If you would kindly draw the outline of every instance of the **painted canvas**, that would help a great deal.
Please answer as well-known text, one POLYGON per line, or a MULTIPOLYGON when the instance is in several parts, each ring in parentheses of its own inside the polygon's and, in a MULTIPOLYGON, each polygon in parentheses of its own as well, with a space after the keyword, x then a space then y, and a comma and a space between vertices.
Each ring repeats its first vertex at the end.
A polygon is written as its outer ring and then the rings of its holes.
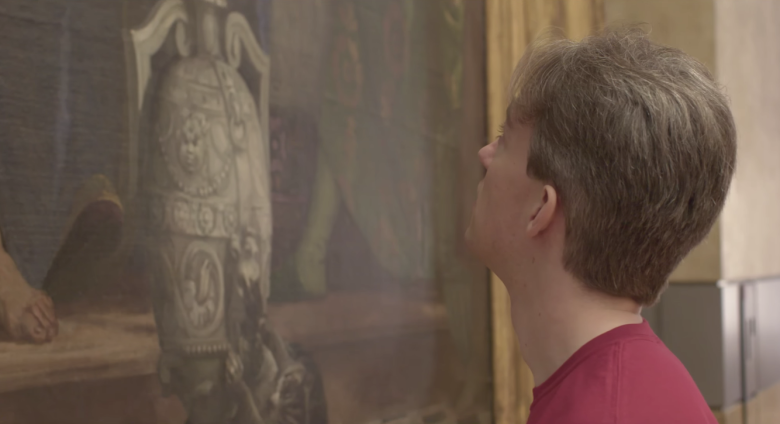
POLYGON ((484 17, 480 0, 78 0, 0 1, 0 127, 0 235, 3 241, 0 256, 0 423, 280 423, 293 424, 358 423, 492 423, 488 272, 471 260, 462 241, 481 171, 475 154, 484 141, 484 17))

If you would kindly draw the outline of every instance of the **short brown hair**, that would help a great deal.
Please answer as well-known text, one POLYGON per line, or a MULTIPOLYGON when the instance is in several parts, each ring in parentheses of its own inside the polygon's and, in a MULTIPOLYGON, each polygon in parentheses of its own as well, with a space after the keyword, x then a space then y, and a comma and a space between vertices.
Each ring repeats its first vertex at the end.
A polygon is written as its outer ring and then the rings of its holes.
POLYGON ((577 43, 558 37, 543 37, 531 45, 516 68, 510 85, 508 119, 533 125, 527 171, 530 176, 553 185, 559 193, 566 221, 564 267, 589 287, 615 296, 628 297, 644 305, 654 304, 665 288, 670 274, 686 254, 707 235, 723 206, 736 162, 736 132, 728 101, 705 66, 682 51, 652 43, 640 27, 610 29, 577 43))

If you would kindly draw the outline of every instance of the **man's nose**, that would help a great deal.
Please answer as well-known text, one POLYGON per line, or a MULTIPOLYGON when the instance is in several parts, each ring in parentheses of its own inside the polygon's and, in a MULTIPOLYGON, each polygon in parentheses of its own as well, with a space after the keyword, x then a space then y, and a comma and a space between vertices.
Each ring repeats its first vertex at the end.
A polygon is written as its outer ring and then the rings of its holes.
POLYGON ((486 169, 487 169, 492 161, 495 151, 496 141, 493 141, 480 149, 478 154, 481 162, 486 169))

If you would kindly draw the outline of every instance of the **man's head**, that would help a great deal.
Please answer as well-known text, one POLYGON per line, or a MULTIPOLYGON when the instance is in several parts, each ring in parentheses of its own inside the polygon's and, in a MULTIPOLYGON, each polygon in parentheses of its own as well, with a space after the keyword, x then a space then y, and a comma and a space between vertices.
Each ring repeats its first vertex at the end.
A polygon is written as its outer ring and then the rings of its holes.
POLYGON ((486 171, 467 237, 474 252, 498 274, 528 270, 545 261, 562 268, 592 289, 647 305, 656 301, 676 265, 709 231, 723 206, 736 161, 736 130, 726 99, 705 66, 678 50, 651 43, 643 31, 632 29, 606 32, 577 43, 562 39, 543 39, 530 46, 517 67, 512 80, 504 134, 479 152, 486 171))

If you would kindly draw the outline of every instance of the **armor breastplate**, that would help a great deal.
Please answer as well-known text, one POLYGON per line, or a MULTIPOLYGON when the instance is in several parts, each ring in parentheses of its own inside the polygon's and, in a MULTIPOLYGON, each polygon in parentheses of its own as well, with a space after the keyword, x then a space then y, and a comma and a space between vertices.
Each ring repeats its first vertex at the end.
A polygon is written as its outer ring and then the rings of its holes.
POLYGON ((270 290, 270 261, 272 230, 268 128, 269 59, 257 43, 249 23, 237 11, 224 14, 225 0, 191 0, 188 8, 183 0, 160 0, 143 26, 131 32, 137 81, 135 94, 138 115, 133 124, 139 147, 135 152, 142 160, 141 173, 129 176, 139 181, 146 263, 145 274, 150 281, 155 318, 162 352, 158 368, 163 390, 172 390, 182 402, 192 423, 278 422, 283 417, 297 417, 291 423, 304 424, 326 420, 323 396, 312 397, 311 393, 321 393, 321 381, 298 359, 303 353, 292 350, 271 326, 266 306, 270 290), (169 58, 173 63, 153 79, 152 56, 160 51, 166 38, 174 41, 178 55, 169 58), (244 76, 238 73, 244 59, 259 75, 257 96, 250 93, 244 76))
POLYGON ((147 187, 150 246, 157 251, 155 257, 164 258, 158 266, 167 279, 154 285, 167 302, 156 302, 162 310, 157 311, 163 323, 159 328, 162 350, 182 350, 191 354, 224 352, 229 347, 225 325, 226 284, 224 266, 230 241, 242 228, 258 226, 252 212, 258 209, 255 204, 261 197, 251 167, 246 154, 248 140, 261 140, 260 125, 253 100, 243 80, 233 68, 215 58, 198 56, 183 59, 171 67, 163 78, 155 100, 157 118, 153 123, 153 139, 149 142, 151 173, 147 187))

